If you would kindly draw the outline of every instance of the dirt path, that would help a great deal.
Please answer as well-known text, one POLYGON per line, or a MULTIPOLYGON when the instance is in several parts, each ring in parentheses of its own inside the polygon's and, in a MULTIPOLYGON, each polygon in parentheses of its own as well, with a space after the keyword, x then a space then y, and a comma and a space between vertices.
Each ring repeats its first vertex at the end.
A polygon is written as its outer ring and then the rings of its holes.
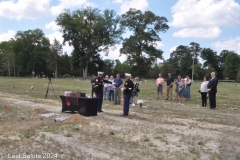
MULTIPOLYGON (((190 108, 186 105, 179 109, 174 107, 175 103, 169 102, 160 103, 162 107, 148 107, 147 102, 145 108, 140 109, 138 106, 131 107, 130 116, 126 117, 122 116, 122 106, 109 104, 109 102, 104 102, 104 112, 92 117, 83 117, 79 115, 72 115, 68 113, 62 113, 65 115, 76 116, 84 120, 77 123, 64 124, 61 122, 56 122, 51 118, 46 118, 42 119, 37 116, 26 116, 25 120, 14 118, 6 118, 1 121, 0 130, 5 132, 0 135, 2 150, 6 157, 7 153, 36 153, 41 154, 46 151, 58 154, 58 159, 235 159, 240 158, 240 132, 239 123, 232 123, 228 121, 224 121, 224 119, 230 119, 234 121, 234 118, 239 120, 239 116, 232 114, 227 114, 216 110, 217 114, 210 110, 196 107, 190 108), (14 142, 17 147, 14 147, 9 144, 9 137, 16 137, 10 142, 14 142), (18 125, 26 125, 25 130, 18 125), (9 124, 15 129, 10 128, 6 129, 9 124), (199 112, 195 112, 197 108, 199 112)), ((42 108, 55 113, 61 113, 61 101, 57 100, 39 99, 32 99, 29 97, 23 97, 14 95, 6 94, 0 92, 1 101, 12 107, 18 108, 20 113, 23 110, 33 110, 38 108, 42 108)))

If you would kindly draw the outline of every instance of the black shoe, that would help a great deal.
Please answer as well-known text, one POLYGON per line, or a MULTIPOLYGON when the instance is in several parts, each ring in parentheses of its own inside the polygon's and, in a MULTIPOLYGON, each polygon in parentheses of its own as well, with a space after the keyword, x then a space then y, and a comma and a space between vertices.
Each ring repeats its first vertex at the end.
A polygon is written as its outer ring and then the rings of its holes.
POLYGON ((104 112, 102 110, 100 111, 96 111, 99 112, 104 112))
POLYGON ((167 100, 169 99, 164 99, 167 100))

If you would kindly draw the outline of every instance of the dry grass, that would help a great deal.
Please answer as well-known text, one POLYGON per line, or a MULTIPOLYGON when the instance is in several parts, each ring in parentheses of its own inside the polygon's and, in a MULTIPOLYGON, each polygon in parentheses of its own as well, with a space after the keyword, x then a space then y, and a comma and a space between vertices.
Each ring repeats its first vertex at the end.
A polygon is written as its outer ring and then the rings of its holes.
MULTIPOLYGON (((61 102, 59 97, 55 98, 54 93, 50 91, 47 99, 44 99, 47 80, 41 79, 35 80, 17 79, 10 79, 0 78, 1 87, 0 96, 0 145, 1 149, 0 154, 0 159, 6 159, 8 155, 21 154, 35 154, 42 155, 45 153, 51 153, 58 156, 54 159, 148 159, 222 159, 231 159, 236 160, 240 159, 240 114, 239 100, 240 98, 239 84, 219 83, 219 92, 217 96, 217 110, 211 110, 206 107, 200 107, 200 99, 197 91, 200 84, 196 83, 192 85, 192 100, 180 106, 176 101, 166 101, 162 99, 155 99, 155 87, 154 80, 140 85, 141 90, 139 98, 144 100, 143 109, 138 106, 130 107, 130 114, 128 117, 122 116, 122 106, 118 105, 114 105, 110 102, 104 101, 103 108, 104 112, 92 117, 84 117, 78 114, 63 113, 64 116, 70 116, 70 118, 64 122, 54 121, 52 117, 47 118, 38 116, 38 114, 52 112, 57 113, 61 113, 61 102), (34 84, 34 90, 31 92, 25 88, 34 84), (11 88, 12 84, 15 84, 16 88, 11 88), (8 109, 4 109, 4 105, 8 105, 8 109)), ((53 81, 54 92, 57 96, 64 93, 64 90, 83 91, 90 95, 90 88, 89 81, 78 81, 71 79, 62 79, 53 81)))

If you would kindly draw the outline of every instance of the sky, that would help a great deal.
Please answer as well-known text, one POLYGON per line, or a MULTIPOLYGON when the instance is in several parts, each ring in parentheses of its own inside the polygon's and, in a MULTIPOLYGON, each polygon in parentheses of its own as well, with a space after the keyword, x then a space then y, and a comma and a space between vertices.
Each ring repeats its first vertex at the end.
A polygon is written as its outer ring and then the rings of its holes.
MULTIPOLYGON (((52 44, 54 37, 61 42, 63 41, 62 35, 59 31, 60 27, 55 24, 56 17, 65 9, 69 9, 72 11, 86 7, 98 8, 100 10, 109 9, 114 10, 120 15, 126 12, 131 8, 134 8, 140 10, 144 13, 146 11, 151 11, 156 15, 166 17, 170 28, 164 33, 159 33, 161 41, 157 42, 157 47, 163 51, 163 57, 166 61, 170 56, 170 53, 176 49, 176 47, 180 45, 189 46, 191 42, 198 43, 203 48, 210 48, 215 51, 219 55, 222 50, 229 50, 240 54, 240 0, 0 0, 0 42, 10 40, 19 31, 33 30, 37 28, 41 29, 44 32, 45 36, 49 38, 52 44)), ((116 44, 115 49, 110 51, 110 55, 106 56, 101 52, 102 59, 118 59, 122 62, 126 60, 126 56, 119 57, 119 49, 121 48, 121 44, 116 44)), ((63 51, 70 55, 73 48, 67 44, 63 47, 63 51)), ((126 32, 125 36, 128 36, 126 32)))

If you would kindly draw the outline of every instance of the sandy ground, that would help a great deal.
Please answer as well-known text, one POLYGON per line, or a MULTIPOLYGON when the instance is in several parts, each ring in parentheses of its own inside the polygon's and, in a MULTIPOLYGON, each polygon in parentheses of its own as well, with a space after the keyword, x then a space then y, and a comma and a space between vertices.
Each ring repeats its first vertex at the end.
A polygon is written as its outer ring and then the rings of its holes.
POLYGON ((217 110, 211 110, 195 106, 190 109, 188 105, 184 105, 178 109, 175 102, 167 102, 161 99, 159 106, 153 107, 149 107, 147 102, 142 108, 135 106, 130 108, 130 114, 128 117, 122 116, 122 106, 118 105, 114 105, 110 102, 104 101, 104 112, 92 117, 85 117, 78 114, 66 113, 61 113, 61 100, 37 99, 32 100, 28 97, 23 97, 7 94, 0 93, 1 101, 9 106, 9 109, 1 112, 0 131, 0 144, 1 148, 0 155, 0 159, 11 159, 12 157, 18 159, 117 159, 198 159, 240 159, 240 124, 240 118, 238 114, 222 112, 217 110), (71 117, 63 122, 54 121, 54 117, 44 118, 37 115, 49 112, 60 114, 71 117), (23 158, 25 154, 33 157, 23 158), (11 112, 10 107, 16 108, 11 112), (48 153, 48 157, 42 157, 48 153), (32 156, 38 154, 38 158, 32 156), (10 112, 16 115, 13 116, 10 112), (20 154, 20 157, 15 157, 20 154))

